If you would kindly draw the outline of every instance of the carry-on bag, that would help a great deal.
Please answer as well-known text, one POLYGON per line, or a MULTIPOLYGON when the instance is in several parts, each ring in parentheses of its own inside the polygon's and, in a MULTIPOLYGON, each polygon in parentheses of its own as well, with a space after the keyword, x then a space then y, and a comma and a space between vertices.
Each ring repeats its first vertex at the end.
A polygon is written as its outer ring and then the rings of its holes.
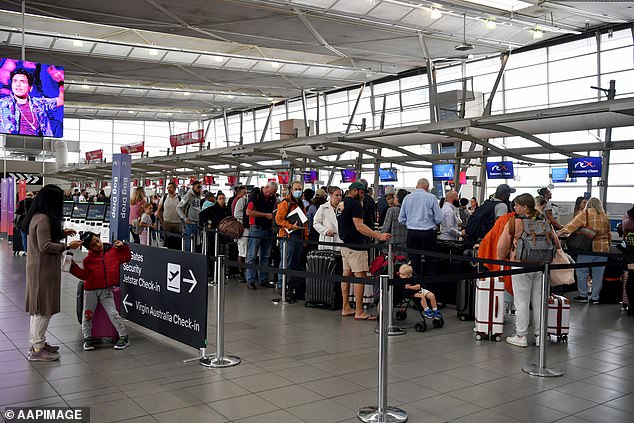
MULTIPOLYGON (((307 276, 305 280, 306 282, 306 289, 305 294, 306 306, 317 306, 326 307, 332 310, 337 310, 342 308, 342 298, 340 284, 329 280, 324 280, 314 276, 307 276)), ((336 275, 341 275, 342 271, 342 260, 341 255, 338 251, 318 250, 313 250, 307 254, 306 269, 307 273, 311 274, 336 275)))
POLYGON ((470 320, 471 321, 475 320, 475 306, 476 284, 476 279, 464 279, 457 282, 457 287, 456 310, 458 319, 462 321, 470 320))
POLYGON ((22 242, 22 239, 20 227, 18 225, 14 225, 13 229, 12 242, 12 250, 15 255, 17 255, 17 254, 25 251, 25 247, 22 242))
POLYGON ((623 272, 623 268, 621 264, 615 263, 609 261, 605 268, 603 276, 603 283, 599 297, 600 303, 607 304, 618 304, 622 302, 623 285, 622 280, 623 272))
MULTIPOLYGON (((94 312, 92 319, 92 336, 94 342, 110 342, 115 343, 118 339, 118 333, 105 310, 99 302, 94 312)), ((77 317, 80 324, 82 324, 84 295, 83 281, 79 281, 77 288, 77 317)), ((117 311, 120 312, 121 300, 121 291, 119 287, 113 287, 112 290, 117 311)))
POLYGON ((556 337, 558 341, 568 342, 568 338, 570 322, 570 300, 563 296, 552 294, 548 299, 548 308, 547 331, 548 334, 556 337))
POLYGON ((478 341, 485 337, 491 340, 500 341, 503 332, 504 318, 504 281, 498 278, 477 279, 476 285, 475 308, 475 337, 478 341))

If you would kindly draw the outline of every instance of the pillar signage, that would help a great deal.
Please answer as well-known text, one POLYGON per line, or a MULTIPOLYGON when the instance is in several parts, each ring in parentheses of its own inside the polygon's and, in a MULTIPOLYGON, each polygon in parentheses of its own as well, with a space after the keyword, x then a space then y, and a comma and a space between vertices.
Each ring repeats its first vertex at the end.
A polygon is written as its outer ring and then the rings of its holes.
POLYGON ((133 259, 121 266, 122 316, 149 329, 195 348, 206 348, 207 330, 207 289, 207 258, 203 255, 134 244, 130 244, 133 259))
POLYGON ((130 155, 122 154, 113 154, 112 170, 111 191, 111 200, 108 212, 110 220, 110 240, 120 240, 127 241, 129 238, 129 209, 130 187, 131 163, 131 159, 130 155))
POLYGON ((7 179, 7 224, 8 234, 10 237, 13 235, 14 223, 14 214, 16 206, 15 201, 16 197, 15 192, 15 178, 11 177, 7 179))
POLYGON ((0 232, 4 234, 8 234, 8 178, 2 178, 0 182, 0 200, 1 204, 0 215, 0 232))
POLYGON ((27 189, 26 184, 27 186, 27 181, 25 180, 18 180, 18 201, 21 201, 25 199, 27 194, 27 189))

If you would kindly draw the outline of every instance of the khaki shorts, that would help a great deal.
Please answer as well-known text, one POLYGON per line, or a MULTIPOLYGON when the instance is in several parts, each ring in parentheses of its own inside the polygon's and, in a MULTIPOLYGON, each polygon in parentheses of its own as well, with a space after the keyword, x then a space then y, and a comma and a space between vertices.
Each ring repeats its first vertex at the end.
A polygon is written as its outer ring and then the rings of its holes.
POLYGON ((343 260, 343 270, 345 271, 349 270, 353 273, 368 272, 369 270, 368 257, 368 250, 354 250, 346 247, 342 247, 341 252, 343 260))

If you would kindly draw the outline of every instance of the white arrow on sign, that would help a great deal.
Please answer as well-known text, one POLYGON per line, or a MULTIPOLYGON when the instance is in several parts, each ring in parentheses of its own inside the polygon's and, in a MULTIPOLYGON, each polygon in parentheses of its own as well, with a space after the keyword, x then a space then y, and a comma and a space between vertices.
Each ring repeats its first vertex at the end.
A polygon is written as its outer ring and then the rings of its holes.
POLYGON ((193 290, 197 284, 197 281, 191 269, 190 268, 189 272, 192 278, 193 279, 188 279, 183 277, 183 282, 192 284, 191 288, 189 289, 188 293, 192 293, 193 290))
POLYGON ((129 302, 126 301, 128 297, 129 294, 126 294, 125 299, 124 297, 123 303, 126 313, 128 313, 128 309, 127 306, 133 306, 133 304, 129 302))

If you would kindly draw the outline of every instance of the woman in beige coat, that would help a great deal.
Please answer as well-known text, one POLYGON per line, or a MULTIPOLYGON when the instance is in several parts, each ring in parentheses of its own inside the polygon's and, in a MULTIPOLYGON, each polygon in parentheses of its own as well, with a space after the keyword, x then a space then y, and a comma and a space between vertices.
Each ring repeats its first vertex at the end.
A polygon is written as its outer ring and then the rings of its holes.
POLYGON ((26 264, 26 310, 30 315, 30 323, 29 338, 31 346, 28 355, 28 361, 54 361, 59 359, 58 347, 49 345, 45 336, 51 317, 60 311, 61 267, 62 253, 66 250, 81 247, 81 241, 77 240, 67 244, 60 242, 65 236, 75 234, 74 230, 62 229, 64 192, 57 185, 45 185, 35 198, 25 219, 24 227, 28 232, 28 250, 26 264))

